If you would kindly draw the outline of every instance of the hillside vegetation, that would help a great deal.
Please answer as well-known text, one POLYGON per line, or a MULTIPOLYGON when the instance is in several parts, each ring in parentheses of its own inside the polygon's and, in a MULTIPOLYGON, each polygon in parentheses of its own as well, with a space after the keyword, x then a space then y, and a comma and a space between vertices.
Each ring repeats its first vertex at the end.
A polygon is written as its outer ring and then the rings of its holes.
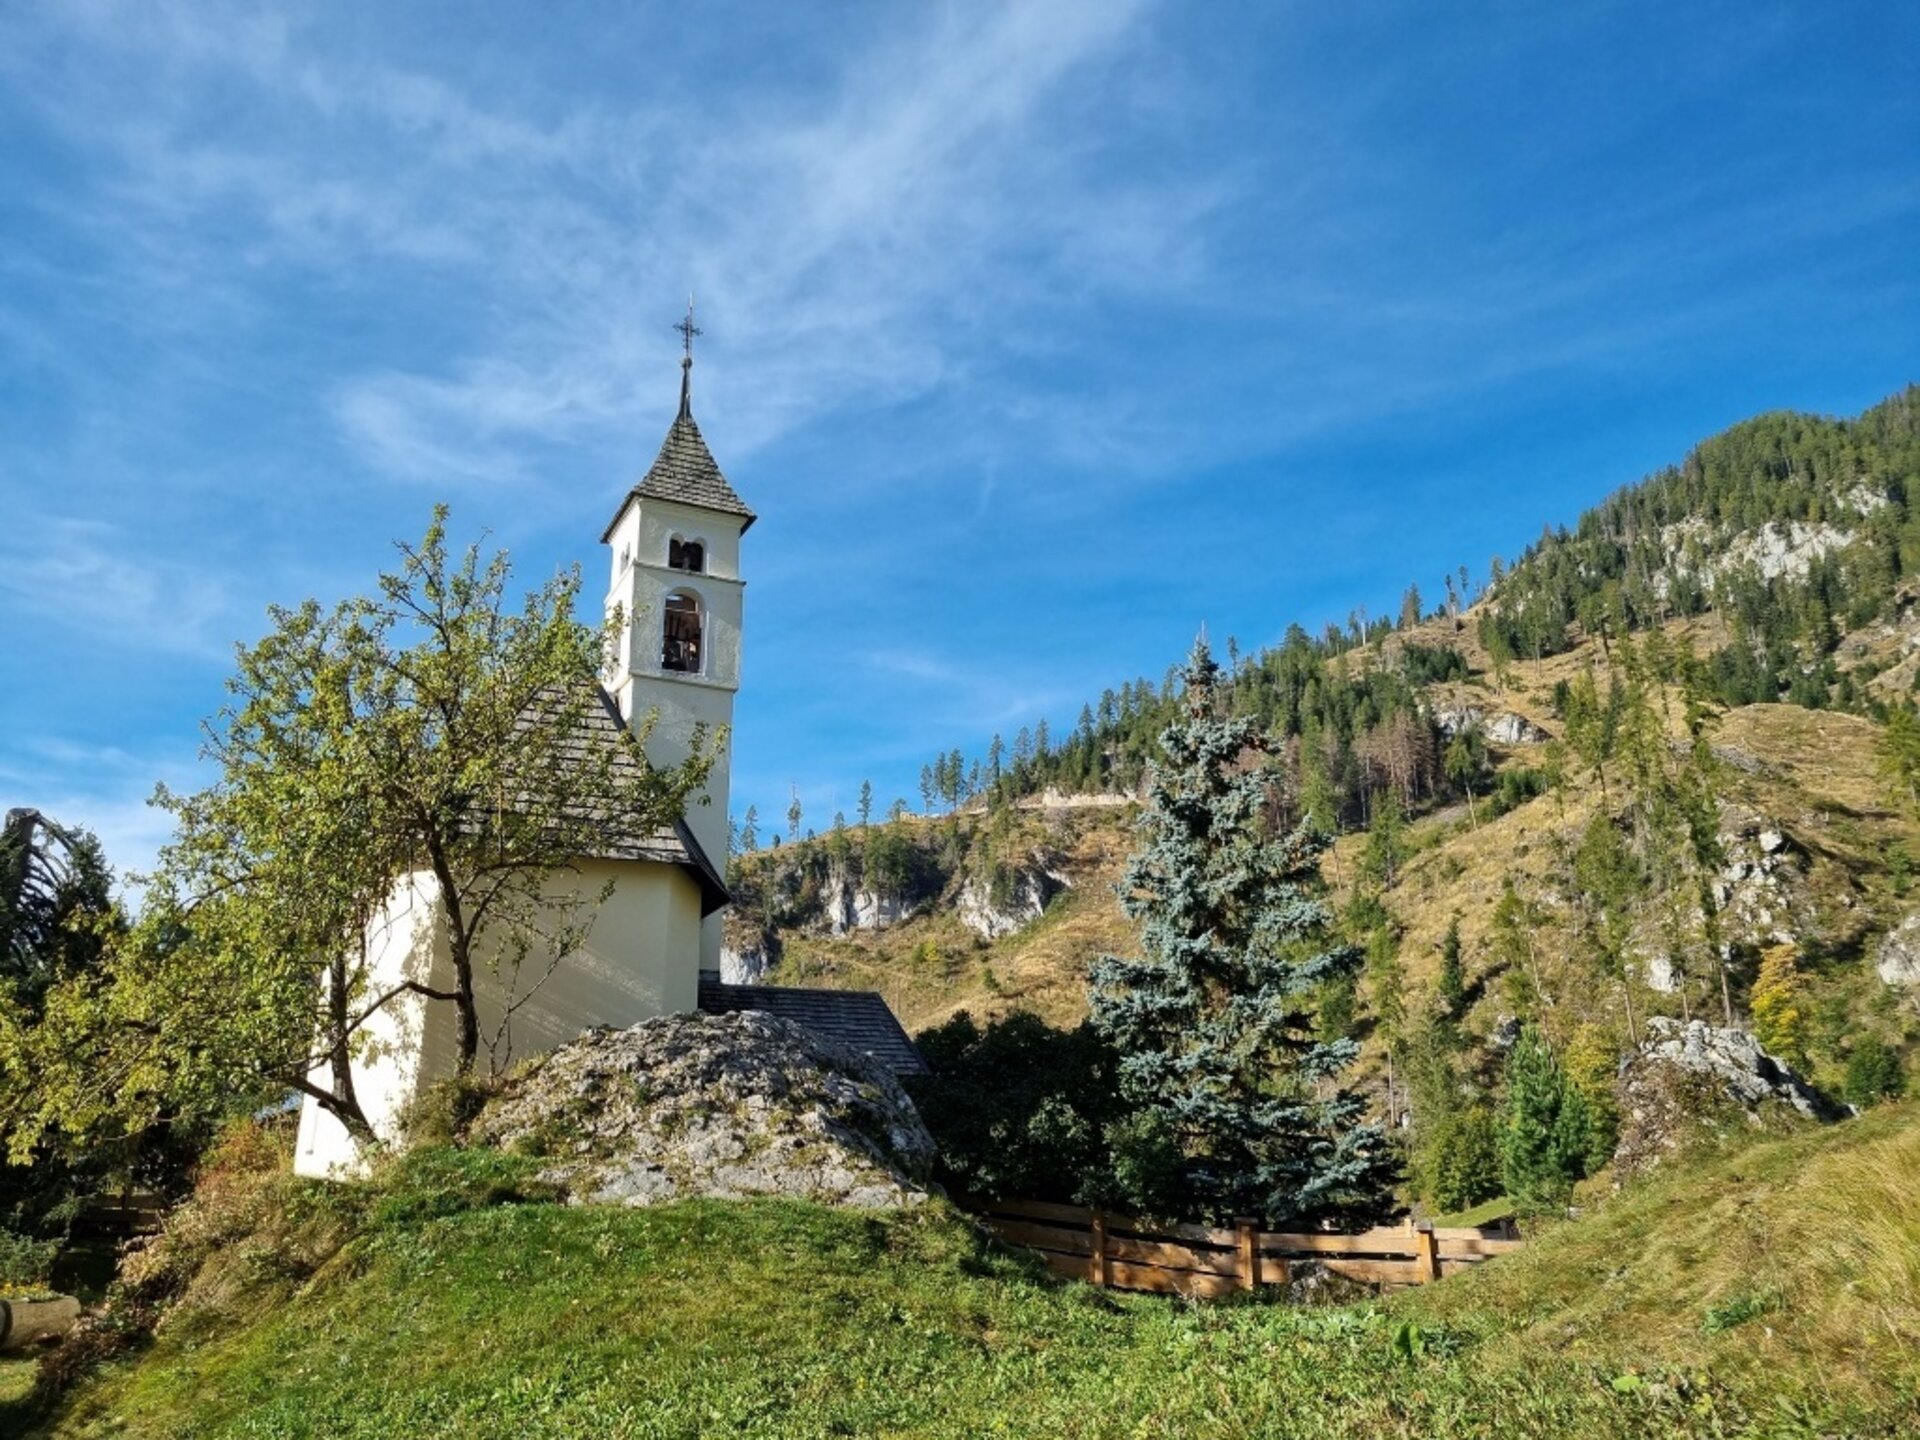
POLYGON ((149 1348, 114 1364, 38 1421, 17 1401, 7 1433, 73 1437, 298 1436, 1060 1436, 1899 1435, 1920 1419, 1920 1207, 1907 1180, 1920 1164, 1920 1115, 1901 1105, 1854 1124, 1712 1157, 1589 1218, 1548 1228, 1527 1251, 1425 1291, 1334 1309, 1258 1302, 1194 1308, 1052 1280, 1024 1257, 998 1249, 943 1206, 881 1220, 794 1203, 688 1202, 642 1211, 547 1203, 514 1160, 490 1151, 424 1151, 359 1195, 288 1180, 283 1142, 248 1131, 229 1141, 201 1192, 141 1274, 184 1295, 149 1348))
MULTIPOLYGON (((1899 1086, 1916 1038, 1916 1007, 1873 974, 1878 940, 1912 912, 1920 748, 1911 705, 1920 636, 1912 572, 1920 561, 1920 390, 1909 389, 1855 420, 1766 415, 1704 443, 1680 465, 1620 492, 1568 530, 1553 530, 1476 592, 1464 570, 1430 609, 1412 588, 1397 619, 1364 616, 1247 656, 1229 640, 1231 707, 1259 721, 1275 754, 1272 820, 1336 833, 1322 870, 1349 936, 1369 954, 1362 982, 1321 996, 1322 1028, 1357 1039, 1377 1103, 1416 1151, 1450 1112, 1484 1116, 1500 1095, 1501 1030, 1515 1020, 1539 1024, 1605 1124, 1616 1123, 1615 1071, 1654 1014, 1740 1025, 1830 1093, 1865 1103, 1899 1086)), ((929 764, 922 800, 934 813, 848 827, 736 858, 737 934, 774 981, 879 989, 912 1029, 1027 1010, 1061 1026, 1085 1016, 1087 968, 1100 954, 1136 951, 1115 896, 1145 765, 1178 697, 1172 674, 1107 691, 1062 739, 1040 727, 971 760, 957 750, 929 764), (983 921, 985 896, 1013 899, 983 921)), ((1491 1194, 1486 1174, 1424 1197, 1453 1209, 1491 1194)))

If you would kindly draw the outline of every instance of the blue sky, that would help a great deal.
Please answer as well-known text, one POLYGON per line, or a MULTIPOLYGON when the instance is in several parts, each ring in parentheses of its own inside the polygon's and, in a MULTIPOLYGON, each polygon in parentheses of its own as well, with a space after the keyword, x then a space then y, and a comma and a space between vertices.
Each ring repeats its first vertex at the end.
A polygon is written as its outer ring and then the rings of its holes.
POLYGON ((763 519, 749 535, 746 682, 737 709, 735 810, 783 811, 791 782, 820 826, 871 776, 883 800, 913 793, 926 757, 1041 718, 1066 726, 1103 686, 1165 669, 1201 623, 1250 647, 1487 563, 1733 420, 1773 407, 1852 413, 1920 375, 1920 7, 1907 4, 969 4, 11 5, 0 14, 0 796, 96 827, 121 866, 145 864, 162 831, 143 801, 156 781, 195 784, 199 720, 219 707, 233 642, 260 634, 267 604, 359 591, 442 499, 462 536, 488 531, 529 581, 578 562, 596 599, 606 578, 600 527, 661 440, 677 396, 675 317, 689 288, 701 297, 696 412, 724 469, 763 519))

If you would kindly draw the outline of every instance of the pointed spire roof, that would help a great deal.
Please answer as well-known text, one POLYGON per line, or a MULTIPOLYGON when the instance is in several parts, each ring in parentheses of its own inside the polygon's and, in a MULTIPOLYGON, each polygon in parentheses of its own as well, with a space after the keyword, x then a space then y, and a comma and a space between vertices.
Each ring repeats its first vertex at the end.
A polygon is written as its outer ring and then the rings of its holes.
POLYGON ((691 335, 700 333, 691 327, 691 308, 687 323, 689 353, 683 359, 679 410, 652 465, 623 501, 601 537, 605 544, 628 505, 637 500, 654 499, 714 511, 742 518, 742 533, 757 517, 728 483, 710 452, 692 415, 690 399, 691 335))
POLYGON ((717 465, 689 411, 683 410, 675 419, 652 466, 627 495, 601 538, 604 544, 629 503, 647 499, 666 501, 741 517, 743 532, 757 517, 732 488, 717 465))

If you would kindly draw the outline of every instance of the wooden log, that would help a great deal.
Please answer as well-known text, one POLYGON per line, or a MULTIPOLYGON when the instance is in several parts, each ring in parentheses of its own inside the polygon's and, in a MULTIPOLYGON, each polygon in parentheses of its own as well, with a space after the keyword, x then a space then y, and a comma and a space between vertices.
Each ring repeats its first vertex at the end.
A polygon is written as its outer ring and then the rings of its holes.
POLYGON ((1110 1257, 1135 1263, 1235 1277, 1240 1271, 1235 1254, 1149 1240, 1136 1236, 1110 1235, 1105 1243, 1110 1257))
POLYGON ((1238 1226, 1237 1268, 1240 1287, 1245 1290, 1252 1290, 1261 1283, 1261 1259, 1257 1240, 1258 1228, 1252 1221, 1242 1221, 1238 1226))
POLYGON ((1328 1273, 1362 1283, 1392 1285, 1410 1285, 1420 1283, 1421 1272, 1417 1262, 1346 1258, 1331 1258, 1324 1262, 1328 1273))
POLYGON ((80 1317, 81 1307, 78 1300, 68 1295, 44 1300, 0 1300, 0 1351, 23 1349, 36 1342, 59 1337, 70 1331, 80 1317))
POLYGON ((1084 1256, 1092 1253, 1092 1239, 1090 1230, 1042 1224, 1028 1221, 995 1219, 988 1222, 991 1231, 1007 1243, 1037 1249, 1084 1256))
POLYGON ((1438 1246, 1433 1230, 1429 1225, 1417 1231, 1415 1236, 1418 1248, 1417 1261, 1422 1283, 1441 1279, 1441 1273, 1438 1246))
POLYGON ((1114 1260, 1109 1266, 1110 1282, 1115 1287, 1161 1293, 1169 1293, 1201 1298, 1220 1298, 1234 1293, 1240 1286, 1234 1277, 1152 1266, 1136 1265, 1114 1260))
POLYGON ((1257 1243, 1264 1255, 1368 1255, 1392 1257, 1411 1257, 1417 1253, 1414 1236, 1405 1230, 1378 1228, 1357 1234, 1262 1232, 1257 1237, 1257 1243))
POLYGON ((986 1216, 1009 1216, 1085 1227, 1090 1226, 1094 1212, 1088 1208, 1036 1201, 1016 1200, 996 1200, 974 1197, 966 1197, 958 1202, 965 1209, 973 1213, 986 1216))
POLYGON ((1237 1247, 1238 1235, 1235 1229, 1210 1227, 1194 1224, 1172 1223, 1151 1223, 1137 1218, 1109 1217, 1109 1229, 1122 1230, 1154 1239, 1170 1239, 1196 1244, 1215 1246, 1230 1251, 1237 1247))
POLYGON ((1516 1252, 1524 1248, 1523 1241, 1479 1236, 1471 1238, 1449 1238, 1442 1232, 1435 1231, 1440 1256, 1444 1259, 1480 1259, 1516 1252))

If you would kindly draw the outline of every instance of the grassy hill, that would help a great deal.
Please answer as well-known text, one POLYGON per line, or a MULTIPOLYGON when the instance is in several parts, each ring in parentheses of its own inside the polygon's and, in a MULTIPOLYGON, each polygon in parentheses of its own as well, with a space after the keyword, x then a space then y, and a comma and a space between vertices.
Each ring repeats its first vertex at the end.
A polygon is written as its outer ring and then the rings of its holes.
POLYGON ((250 1135, 230 1145, 201 1201, 175 1221, 173 1284, 185 1293, 149 1348, 106 1369, 48 1417, 0 1409, 7 1434, 78 1437, 699 1436, 1390 1436, 1899 1435, 1920 1418, 1920 1110, 1904 1104, 1834 1129, 1717 1154, 1584 1218, 1547 1229, 1526 1252, 1392 1301, 1308 1309, 1264 1302, 1197 1307, 1054 1281, 944 1211, 877 1218, 790 1203, 687 1203, 641 1212, 542 1203, 497 1153, 430 1151, 357 1198, 287 1180, 280 1145, 250 1135))

